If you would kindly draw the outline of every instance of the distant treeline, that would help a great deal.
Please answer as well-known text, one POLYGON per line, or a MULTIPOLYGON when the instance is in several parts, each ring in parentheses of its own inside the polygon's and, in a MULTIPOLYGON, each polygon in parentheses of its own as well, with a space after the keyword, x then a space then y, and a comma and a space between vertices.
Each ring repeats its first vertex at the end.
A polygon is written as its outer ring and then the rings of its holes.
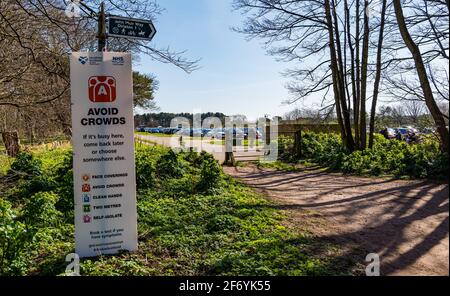
MULTIPOLYGON (((172 120, 177 117, 181 117, 188 118, 192 124, 193 117, 193 113, 168 113, 162 112, 160 113, 151 113, 139 115, 135 115, 134 119, 135 121, 135 126, 156 127, 161 126, 165 127, 169 127, 172 120)), ((224 123, 226 115, 222 113, 218 112, 209 112, 203 113, 201 115, 202 122, 205 118, 212 117, 216 117, 220 119, 224 123)))

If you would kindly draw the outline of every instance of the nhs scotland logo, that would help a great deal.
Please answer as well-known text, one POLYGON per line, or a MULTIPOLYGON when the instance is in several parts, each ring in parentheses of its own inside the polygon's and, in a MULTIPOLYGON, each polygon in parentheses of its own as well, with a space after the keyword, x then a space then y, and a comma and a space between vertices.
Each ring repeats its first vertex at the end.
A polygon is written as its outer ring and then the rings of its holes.
POLYGON ((112 60, 112 64, 115 65, 124 65, 124 57, 113 57, 112 60))

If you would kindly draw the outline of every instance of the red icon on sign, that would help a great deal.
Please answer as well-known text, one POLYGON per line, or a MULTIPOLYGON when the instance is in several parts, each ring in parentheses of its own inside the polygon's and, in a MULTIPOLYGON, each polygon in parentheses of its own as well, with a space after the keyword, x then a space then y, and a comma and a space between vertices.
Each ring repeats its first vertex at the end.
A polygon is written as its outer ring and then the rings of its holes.
POLYGON ((85 215, 84 217, 83 215, 83 222, 86 223, 90 223, 91 221, 91 217, 89 215, 85 215))
POLYGON ((93 76, 89 78, 88 85, 90 86, 88 87, 89 97, 90 101, 99 103, 112 102, 116 101, 116 81, 114 77, 108 76, 93 76))
POLYGON ((82 187, 82 192, 90 192, 91 190, 90 184, 83 184, 82 187))

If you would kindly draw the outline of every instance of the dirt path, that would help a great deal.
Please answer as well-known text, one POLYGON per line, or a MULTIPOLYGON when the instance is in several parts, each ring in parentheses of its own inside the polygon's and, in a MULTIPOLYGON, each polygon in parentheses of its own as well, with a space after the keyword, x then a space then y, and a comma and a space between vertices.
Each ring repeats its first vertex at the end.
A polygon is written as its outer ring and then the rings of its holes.
POLYGON ((325 172, 316 168, 305 169, 295 172, 285 172, 248 166, 235 168, 231 167, 224 168, 227 173, 241 180, 261 192, 274 202, 277 207, 287 211, 291 222, 300 227, 305 227, 317 237, 337 244, 349 250, 348 246, 359 247, 360 253, 351 257, 364 265, 365 254, 378 253, 381 260, 381 274, 386 275, 449 275, 449 184, 436 184, 425 181, 408 181, 354 177, 325 172), (311 223, 319 218, 325 223, 311 223))

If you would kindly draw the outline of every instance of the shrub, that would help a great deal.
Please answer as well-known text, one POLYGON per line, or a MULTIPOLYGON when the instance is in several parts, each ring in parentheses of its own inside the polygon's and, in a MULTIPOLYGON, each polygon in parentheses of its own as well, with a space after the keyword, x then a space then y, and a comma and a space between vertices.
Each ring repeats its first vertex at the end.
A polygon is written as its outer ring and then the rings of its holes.
POLYGON ((347 151, 343 145, 340 137, 336 134, 328 134, 320 133, 304 132, 302 135, 302 141, 301 145, 302 151, 302 156, 307 159, 311 159, 319 163, 333 166, 334 167, 339 166, 341 162, 347 151))
POLYGON ((277 141, 278 147, 278 151, 279 159, 285 162, 296 162, 297 158, 296 160, 297 155, 296 155, 294 139, 291 137, 283 136, 279 136, 277 141))
POLYGON ((179 153, 181 154, 183 159, 188 162, 195 168, 201 168, 202 163, 203 159, 203 155, 207 153, 203 151, 200 154, 194 151, 188 151, 187 152, 183 152, 179 153))
POLYGON ((31 197, 24 207, 22 218, 26 225, 38 228, 51 227, 57 227, 63 214, 54 207, 59 198, 56 194, 49 192, 39 192, 31 197))
POLYGON ((31 153, 25 152, 20 152, 17 156, 12 164, 8 174, 15 174, 19 175, 24 178, 25 178, 42 174, 42 162, 34 157, 31 153))
POLYGON ((26 257, 24 252, 32 239, 32 234, 26 230, 25 225, 16 219, 16 216, 9 203, 0 197, 0 275, 20 275, 24 273, 27 264, 26 257))
POLYGON ((67 221, 73 221, 74 215, 74 202, 73 179, 73 154, 71 150, 70 150, 65 153, 61 163, 56 167, 56 173, 54 178, 55 186, 54 191, 59 197, 59 198, 55 205, 56 209, 62 212, 67 221))
POLYGON ((149 149, 140 149, 136 151, 135 159, 136 167, 136 183, 138 189, 147 189, 152 187, 155 181, 155 168, 153 162, 153 157, 151 153, 149 153, 149 149))
POLYGON ((174 151, 170 149, 164 154, 159 158, 156 164, 156 169, 158 177, 162 179, 173 178, 178 178, 182 176, 183 174, 183 167, 174 151))
MULTIPOLYGON (((302 135, 302 157, 318 164, 328 166, 332 168, 346 173, 377 176, 383 174, 390 174, 398 176, 408 176, 416 178, 443 178, 448 176, 448 154, 440 152, 438 141, 431 138, 425 138, 424 142, 419 144, 409 145, 406 142, 394 140, 388 140, 380 135, 375 135, 373 148, 349 153, 343 145, 339 135, 335 134, 324 134, 320 133, 304 132, 302 135)), ((297 162, 299 159, 290 159, 296 154, 293 150, 293 138, 287 139, 280 137, 279 145, 281 150, 281 160, 291 162, 297 162)))
POLYGON ((201 155, 202 162, 201 163, 201 178, 197 186, 197 190, 201 192, 210 192, 214 190, 218 186, 221 179, 222 170, 221 167, 211 154, 203 153, 201 155))

